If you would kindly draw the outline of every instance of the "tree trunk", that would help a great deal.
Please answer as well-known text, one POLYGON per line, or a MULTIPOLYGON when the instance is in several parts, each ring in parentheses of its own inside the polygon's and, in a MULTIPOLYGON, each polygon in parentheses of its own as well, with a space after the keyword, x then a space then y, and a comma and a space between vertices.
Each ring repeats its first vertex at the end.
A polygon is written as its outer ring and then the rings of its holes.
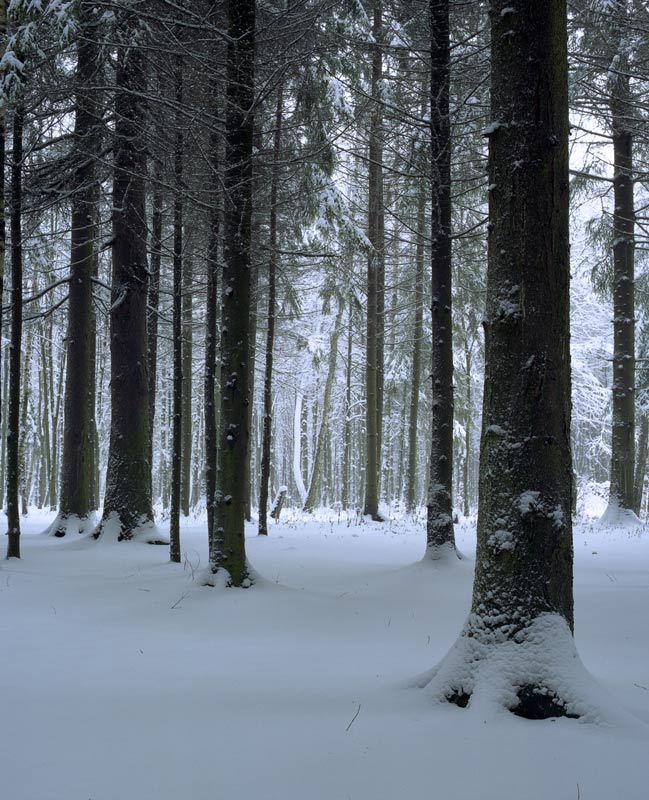
POLYGON ((141 528, 151 533, 153 516, 151 500, 150 464, 148 460, 149 438, 149 414, 146 313, 147 309, 147 282, 145 196, 146 144, 142 137, 142 121, 145 117, 146 73, 144 49, 132 41, 138 26, 129 9, 118 12, 118 32, 123 38, 119 46, 116 76, 114 169, 111 316, 111 424, 103 518, 95 536, 108 532, 120 541, 132 539, 141 528))
POLYGON ((97 249, 97 209, 98 201, 97 164, 101 142, 100 122, 101 112, 97 84, 100 61, 100 49, 97 39, 96 4, 92 2, 80 2, 79 9, 80 34, 77 47, 77 64, 74 131, 75 191, 72 197, 70 274, 66 346, 67 360, 65 387, 63 443, 59 513, 47 532, 58 537, 65 536, 72 525, 76 532, 83 532, 85 522, 95 508, 94 465, 94 392, 90 389, 95 383, 95 316, 93 306, 93 277, 96 269, 97 249))
POLYGON ((373 100, 369 134, 368 211, 368 240, 370 244, 367 275, 366 400, 366 458, 364 514, 370 515, 373 520, 381 521, 378 509, 379 495, 380 455, 383 388, 382 382, 383 366, 378 360, 383 354, 383 343, 380 339, 384 321, 379 318, 383 302, 383 294, 381 280, 384 273, 383 201, 382 146, 382 115, 381 104, 382 58, 380 40, 382 33, 382 13, 381 0, 374 0, 371 95, 373 100))
POLYGON ((453 391, 452 302, 451 235, 451 138, 449 108, 450 66, 449 2, 430 1, 431 72, 430 107, 432 211, 431 233, 432 303, 432 421, 430 467, 427 506, 427 553, 432 558, 439 557, 441 547, 455 548, 452 499, 453 459, 453 420, 454 414, 453 391))
POLYGON ((328 431, 328 421, 337 360, 338 346, 344 306, 343 302, 339 300, 339 306, 331 338, 328 371, 325 387, 319 431, 318 432, 309 487, 303 510, 308 513, 312 513, 319 498, 319 487, 325 452, 326 439, 328 431))
POLYGON ((218 457, 218 482, 215 497, 215 529, 210 548, 210 568, 213 574, 222 569, 227 575, 227 581, 234 586, 249 586, 251 582, 246 558, 244 533, 245 523, 245 465, 248 458, 249 420, 249 375, 251 304, 250 289, 251 197, 254 82, 255 0, 240 0, 228 6, 227 90, 226 121, 224 266, 222 292, 221 403, 218 457))
POLYGON ((413 346, 411 383, 410 414, 408 426, 408 470, 406 504, 406 509, 410 514, 416 510, 417 463, 417 435, 421 366, 421 344, 423 336, 424 262, 425 210, 426 201, 424 180, 420 180, 418 189, 417 226, 417 232, 415 258, 415 314, 413 334, 413 346))
MULTIPOLYGON (((179 518, 183 499, 188 499, 188 486, 184 496, 183 454, 182 450, 184 417, 183 400, 184 371, 185 367, 183 333, 183 211, 183 121, 180 111, 176 112, 176 121, 174 157, 174 179, 173 260, 173 308, 172 323, 173 361, 172 459, 171 478, 170 539, 170 561, 179 563, 181 558, 179 518)), ((175 100, 178 110, 183 106, 183 69, 182 56, 177 55, 174 73, 175 87, 175 100)))
POLYGON ((465 707, 474 695, 482 705, 503 703, 518 716, 535 719, 581 713, 581 705, 566 707, 566 701, 580 695, 582 679, 571 633, 573 622, 571 502, 569 304, 568 108, 566 0, 525 5, 525 13, 516 13, 508 0, 492 0, 490 13, 492 38, 491 123, 485 132, 489 139, 490 218, 485 323, 486 361, 475 576, 471 613, 459 640, 434 673, 428 689, 433 695, 465 707))
POLYGON ((640 433, 637 450, 636 469, 634 481, 634 500, 633 511, 639 517, 641 507, 647 460, 647 450, 649 442, 649 416, 645 413, 641 418, 640 433))
POLYGON ((11 302, 10 367, 8 409, 6 509, 8 533, 7 558, 20 558, 20 532, 19 489, 20 469, 19 450, 20 428, 20 385, 21 367, 23 276, 22 247, 22 175, 24 108, 20 99, 14 110, 13 129, 13 151, 11 167, 11 209, 10 216, 12 281, 11 302))
POLYGON ((267 535, 267 512, 271 457, 272 405, 272 378, 274 338, 275 334, 277 249, 279 170, 283 114, 283 87, 281 82, 277 90, 273 155, 273 166, 271 180, 270 201, 269 238, 268 308, 264 386, 264 406, 259 504, 259 516, 258 535, 267 535))
POLYGON ((613 136, 614 164, 613 182, 614 196, 613 229, 613 287, 614 341, 613 354, 611 473, 609 505, 604 519, 614 523, 620 511, 632 511, 634 504, 635 415, 635 364, 634 341, 635 318, 634 299, 634 225, 633 138, 630 124, 632 116, 630 103, 628 54, 623 41, 623 27, 626 20, 626 0, 620 0, 614 12, 616 29, 615 37, 618 44, 609 73, 611 125, 613 136))
POLYGON ((182 371, 183 375, 182 390, 182 423, 181 446, 181 495, 180 504, 181 512, 185 517, 189 516, 190 507, 192 449, 192 404, 193 386, 192 382, 193 360, 193 303, 192 298, 193 268, 191 258, 186 256, 183 260, 182 279, 182 371))
POLYGON ((352 351, 353 313, 353 304, 350 299, 349 310, 347 345, 346 376, 345 403, 343 461, 341 502, 343 510, 347 510, 350 506, 351 489, 350 485, 351 473, 351 393, 352 351))
POLYGON ((162 240, 163 217, 162 219, 163 199, 162 191, 160 185, 162 177, 158 169, 155 178, 155 184, 153 190, 152 206, 150 268, 150 280, 148 294, 147 319, 147 356, 149 379, 149 429, 148 450, 151 479, 153 471, 153 443, 156 408, 157 377, 158 321, 162 240))

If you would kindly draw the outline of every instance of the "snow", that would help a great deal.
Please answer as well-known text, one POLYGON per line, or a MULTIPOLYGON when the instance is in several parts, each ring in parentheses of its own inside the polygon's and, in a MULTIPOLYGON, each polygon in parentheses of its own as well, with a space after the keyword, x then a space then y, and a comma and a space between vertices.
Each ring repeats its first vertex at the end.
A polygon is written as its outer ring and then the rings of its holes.
POLYGON ((40 535, 53 517, 34 513, 24 521, 23 559, 0 563, 0 709, 0 766, 4 796, 13 800, 156 800, 241 798, 245 800, 408 800, 434 796, 447 800, 644 799, 649 775, 649 623, 646 612, 649 595, 649 537, 645 528, 621 529, 585 523, 575 529, 576 646, 579 657, 553 658, 573 647, 564 624, 551 615, 542 617, 528 639, 535 658, 521 666, 514 649, 484 667, 490 673, 483 692, 464 709, 438 702, 431 688, 412 688, 414 677, 457 657, 458 638, 470 606, 475 534, 467 520, 456 526, 457 542, 466 558, 441 561, 424 560, 424 522, 398 517, 370 525, 336 512, 316 512, 312 519, 287 509, 265 538, 248 529, 248 554, 255 571, 255 586, 246 590, 203 587, 198 579, 208 560, 204 521, 189 520, 182 528, 183 564, 169 564, 167 548, 106 538, 102 545, 84 536, 61 539, 40 535), (566 698, 583 718, 528 722, 505 711, 506 677, 563 681, 572 694, 566 698))

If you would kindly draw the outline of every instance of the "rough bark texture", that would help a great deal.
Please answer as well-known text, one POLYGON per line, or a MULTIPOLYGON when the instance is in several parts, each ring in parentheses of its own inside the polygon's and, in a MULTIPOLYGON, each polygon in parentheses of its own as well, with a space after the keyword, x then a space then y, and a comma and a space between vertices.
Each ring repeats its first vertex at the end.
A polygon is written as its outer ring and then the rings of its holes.
POLYGON ((343 466, 341 500, 343 511, 350 507, 351 488, 350 484, 351 480, 351 416, 352 412, 351 407, 352 350, 353 316, 353 301, 350 300, 347 339, 346 377, 345 400, 345 414, 343 436, 343 466))
POLYGON ((76 191, 72 198, 71 231, 71 261, 69 286, 64 426, 59 517, 50 530, 55 536, 63 536, 69 529, 68 518, 86 518, 94 509, 96 494, 94 483, 94 457, 95 435, 94 396, 86 389, 95 385, 95 341, 96 333, 92 281, 96 269, 97 249, 97 215, 98 193, 97 165, 101 143, 101 103, 97 87, 100 64, 100 51, 97 41, 96 6, 94 2, 80 2, 79 7, 80 35, 77 50, 77 66, 74 141, 76 191))
POLYGON ((613 353, 611 471, 609 506, 613 512, 617 509, 633 510, 635 443, 635 358, 634 347, 635 325, 634 290, 634 229, 633 138, 631 128, 628 55, 623 42, 622 30, 626 13, 626 2, 619 3, 614 13, 615 27, 614 37, 618 43, 609 74, 610 107, 614 157, 613 187, 614 191, 613 230, 613 309, 614 343, 613 353))
MULTIPOLYGON (((182 471, 182 462, 183 426, 185 421, 183 411, 184 370, 183 313, 183 128, 183 121, 179 111, 176 118, 174 157, 174 185, 173 254, 173 310, 172 319, 173 365, 172 456, 171 479, 170 538, 170 561, 180 563, 180 529, 179 520, 182 500, 187 499, 189 485, 185 486, 182 471), (187 491, 183 498, 185 487, 187 491)), ((178 109, 182 108, 183 96, 183 65, 181 56, 177 56, 174 74, 175 90, 175 99, 178 109)))
POLYGON ((383 196, 382 151, 382 114, 380 100, 382 72, 382 55, 379 43, 382 29, 382 13, 381 0, 375 0, 372 32, 375 43, 372 48, 372 66, 371 93, 374 101, 370 123, 369 145, 368 200, 368 238, 370 249, 368 258, 367 281, 366 364, 366 441, 364 513, 376 521, 381 519, 378 511, 380 463, 380 423, 382 408, 382 392, 381 377, 383 373, 383 366, 379 364, 379 358, 383 353, 383 345, 379 341, 383 323, 379 316, 382 299, 380 280, 383 270, 383 231, 382 216, 383 196))
POLYGON ((279 168, 283 115, 283 86, 279 85, 276 105, 273 156, 273 166, 271 180, 269 234, 268 309, 263 400, 264 404, 259 505, 259 522, 258 531, 259 535, 267 535, 267 511, 269 488, 271 457, 273 355, 275 333, 276 295, 277 247, 279 168))
POLYGON ((568 181, 568 136, 566 26, 565 0, 553 0, 527 7, 525 13, 501 13, 511 5, 500 0, 492 4, 492 122, 489 130, 490 224, 488 242, 487 306, 485 319, 486 361, 479 491, 478 544, 472 609, 478 634, 493 627, 510 638, 544 612, 557 612, 573 625, 571 511, 568 181))
POLYGON ((647 460, 647 450, 649 442, 649 415, 643 414, 641 418, 640 434, 638 440, 635 477, 634 478, 634 497, 633 510, 635 514, 639 516, 641 508, 646 470, 647 460))
POLYGON ((430 0, 431 69, 430 104, 432 210, 431 231, 432 305, 432 422, 430 468, 427 504, 427 549, 429 557, 436 558, 439 546, 454 545, 452 502, 453 450, 453 381, 451 265, 451 139, 449 109, 450 71, 449 6, 447 1, 430 0))
MULTIPOLYGON (((4 179, 0 183, 0 306, 2 306, 3 299, 5 267, 6 229, 5 216, 5 188, 4 179)), ((2 431, 2 439, 1 443, 2 453, 0 460, 0 507, 4 507, 4 488, 3 481, 5 472, 6 436, 6 420, 2 416, 2 412, 4 393, 0 388, 0 423, 2 431)), ((6 103, 0 103, 0 176, 5 174, 6 103)), ((5 0, 0 0, 0 46, 4 48, 6 36, 6 7, 5 0)), ((0 346, 0 381, 2 381, 2 350, 0 346)), ((0 311, 0 343, 2 340, 2 328, 3 316, 0 311)), ((0 79, 5 77, 0 70, 0 79)))
POLYGON ((182 389, 181 479, 181 493, 180 506, 183 516, 189 516, 191 504, 192 437, 193 353, 193 302, 192 298, 193 268, 191 259, 188 255, 182 258, 182 372, 183 376, 182 389))
POLYGON ((102 522, 95 535, 99 536, 110 527, 119 540, 131 539, 138 528, 153 521, 149 457, 149 413, 146 315, 147 305, 146 221, 145 216, 145 173, 146 161, 144 136, 146 77, 144 49, 134 45, 131 36, 134 21, 127 10, 119 14, 118 26, 128 40, 119 46, 116 79, 115 120, 115 150, 113 196, 112 282, 110 331, 111 343, 111 423, 105 497, 102 522))
POLYGON ((11 167, 11 210, 10 215, 12 283, 11 298, 11 327, 9 356, 10 368, 8 406, 8 422, 6 510, 8 534, 7 558, 20 558, 20 521, 19 498, 20 463, 19 450, 21 361, 23 280, 22 247, 22 169, 24 110, 20 100, 14 111, 13 130, 13 153, 11 167))
POLYGON ((217 486, 215 496, 215 528, 210 547, 210 567, 212 572, 226 570, 233 586, 247 586, 250 582, 244 540, 245 464, 248 455, 249 413, 250 300, 251 185, 253 129, 255 0, 240 0, 229 4, 228 17, 227 81, 224 236, 224 263, 222 293, 221 396, 217 486))

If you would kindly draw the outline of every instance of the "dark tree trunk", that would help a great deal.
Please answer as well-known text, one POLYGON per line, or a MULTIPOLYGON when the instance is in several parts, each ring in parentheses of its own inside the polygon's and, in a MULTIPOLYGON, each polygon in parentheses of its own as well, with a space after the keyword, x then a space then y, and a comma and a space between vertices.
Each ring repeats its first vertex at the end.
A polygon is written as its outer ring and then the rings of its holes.
POLYGON ((384 302, 382 279, 384 272, 383 200, 382 141, 382 112, 381 101, 382 56, 380 42, 382 31, 382 11, 381 0, 375 0, 372 32, 375 43, 372 47, 372 68, 371 91, 373 101, 370 124, 369 144, 368 199, 368 240, 370 244, 367 275, 366 374, 366 446, 364 514, 370 515, 373 520, 381 521, 378 509, 379 495, 381 428, 383 393, 383 366, 379 359, 383 357, 382 333, 383 329, 382 309, 384 302))
POLYGON ((97 267, 97 221, 98 189, 97 165, 101 143, 101 104, 97 87, 100 67, 100 50, 97 40, 96 3, 82 1, 79 5, 80 34, 77 49, 77 64, 74 143, 76 190, 72 198, 71 231, 71 258, 68 307, 67 358, 62 465, 59 515, 48 531, 59 538, 68 532, 71 520, 75 520, 75 531, 82 531, 85 520, 95 508, 94 465, 95 425, 94 402, 95 366, 96 336, 92 281, 97 267))
POLYGON ((192 427, 192 405, 193 385, 192 381, 193 361, 193 303, 192 298, 193 268, 191 258, 187 256, 182 259, 182 372, 183 376, 182 387, 182 393, 181 474, 180 479, 181 487, 180 506, 183 516, 189 516, 191 504, 192 427))
POLYGON ((475 576, 471 614, 455 647, 435 672, 429 685, 435 695, 463 706, 486 692, 494 703, 503 702, 516 714, 530 719, 581 713, 578 705, 565 707, 582 689, 573 679, 578 663, 571 635, 573 620, 571 512, 568 159, 568 108, 566 0, 526 4, 524 13, 516 13, 508 0, 492 0, 490 13, 492 39, 491 122, 486 131, 489 138, 490 224, 488 239, 487 298, 485 316, 486 359, 475 576))
POLYGON ((259 522, 258 531, 259 535, 267 535, 267 513, 271 457, 272 410, 272 380, 274 340, 275 334, 277 249, 279 170, 283 115, 283 86, 279 85, 276 106, 273 157, 270 197, 269 245, 268 302, 266 348, 263 402, 264 406, 259 504, 259 522))
MULTIPOLYGON (((2 340, 2 323, 3 317, 1 309, 4 295, 5 255, 6 241, 5 204, 5 183, 3 178, 0 182, 0 344, 2 340)), ((2 432, 2 439, 0 445, 2 451, 0 461, 0 509, 4 506, 6 442, 6 415, 4 419, 2 413, 4 395, 2 389, 6 389, 6 382, 0 390, 0 428, 2 432)), ((6 103, 1 103, 0 108, 0 176, 4 176, 6 156, 5 147, 6 123, 6 103)), ((4 48, 6 36, 6 0, 0 0, 0 43, 4 48)), ((2 348, 0 345, 0 381, 4 380, 1 376, 9 374, 2 372, 2 348)))
POLYGON ((120 541, 133 538, 140 528, 150 528, 153 519, 149 460, 149 412, 147 346, 147 285, 145 195, 146 144, 143 137, 145 113, 146 75, 144 49, 133 41, 136 23, 130 11, 119 12, 118 29, 125 40, 119 45, 116 77, 114 169, 111 316, 111 424, 103 518, 95 536, 108 531, 120 541))
POLYGON ((452 287, 451 250, 451 138, 449 108, 450 68, 449 7, 448 1, 430 0, 431 69, 430 102, 432 212, 431 228, 432 310, 432 422, 430 468, 427 505, 427 552, 431 558, 439 557, 439 548, 448 546, 455 547, 453 523, 452 494, 453 460, 453 414, 452 287))
POLYGON ((20 558, 20 517, 19 500, 20 460, 19 456, 21 349, 22 341, 23 260, 22 253, 22 173, 24 110, 22 102, 18 101, 14 111, 11 174, 11 205, 10 216, 12 281, 11 300, 11 327, 9 355, 10 368, 8 410, 7 472, 6 509, 8 533, 7 558, 20 558))
POLYGON ((635 416, 635 358, 634 341, 635 319, 634 296, 634 231, 633 136, 630 128, 631 112, 629 86, 629 63, 623 40, 623 30, 626 14, 626 1, 618 3, 614 15, 618 46, 610 72, 610 106, 614 156, 613 184, 614 194, 613 229, 613 304, 614 346, 613 351, 611 475, 608 519, 613 523, 620 510, 632 510, 634 506, 635 416))
MULTIPOLYGON (((183 409, 184 360, 183 325, 183 142, 183 120, 179 110, 176 115, 176 123, 174 157, 174 186, 175 190, 173 220, 173 298, 172 330, 173 350, 173 386, 171 496, 170 519, 170 561, 180 563, 180 533, 179 520, 183 496, 182 451, 184 414, 183 409)), ((178 109, 182 108, 183 96, 182 56, 177 56, 174 73, 175 87, 175 99, 178 109)))
POLYGON ((249 420, 249 376, 251 304, 250 289, 251 194, 253 132, 255 11, 255 0, 241 0, 228 6, 227 90, 226 120, 224 265, 222 291, 221 403, 218 457, 218 478, 215 499, 215 528, 210 547, 210 568, 213 573, 224 569, 232 586, 249 586, 250 578, 246 559, 244 534, 245 520, 245 463, 248 458, 249 420))

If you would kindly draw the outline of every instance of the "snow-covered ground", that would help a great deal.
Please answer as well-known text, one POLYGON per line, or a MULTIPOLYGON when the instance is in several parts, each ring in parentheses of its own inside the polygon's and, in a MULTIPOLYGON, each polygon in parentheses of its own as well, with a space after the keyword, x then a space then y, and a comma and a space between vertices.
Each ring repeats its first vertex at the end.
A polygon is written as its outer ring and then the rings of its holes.
POLYGON ((138 543, 106 544, 38 536, 51 517, 32 515, 24 522, 23 559, 0 564, 0 797, 11 800, 363 800, 645 800, 649 792, 649 530, 615 530, 582 523, 575 531, 576 643, 583 661, 599 682, 603 698, 623 712, 613 720, 592 725, 570 719, 526 721, 506 711, 486 719, 470 709, 432 703, 422 690, 406 688, 408 680, 432 667, 451 646, 469 609, 476 533, 468 523, 457 526, 458 545, 466 557, 452 566, 420 562, 425 536, 422 524, 403 520, 381 524, 340 521, 334 512, 308 520, 285 513, 266 540, 249 531, 248 555, 259 577, 250 591, 201 587, 197 574, 206 564, 205 526, 191 521, 181 531, 185 564, 169 565, 167 549, 138 543))

